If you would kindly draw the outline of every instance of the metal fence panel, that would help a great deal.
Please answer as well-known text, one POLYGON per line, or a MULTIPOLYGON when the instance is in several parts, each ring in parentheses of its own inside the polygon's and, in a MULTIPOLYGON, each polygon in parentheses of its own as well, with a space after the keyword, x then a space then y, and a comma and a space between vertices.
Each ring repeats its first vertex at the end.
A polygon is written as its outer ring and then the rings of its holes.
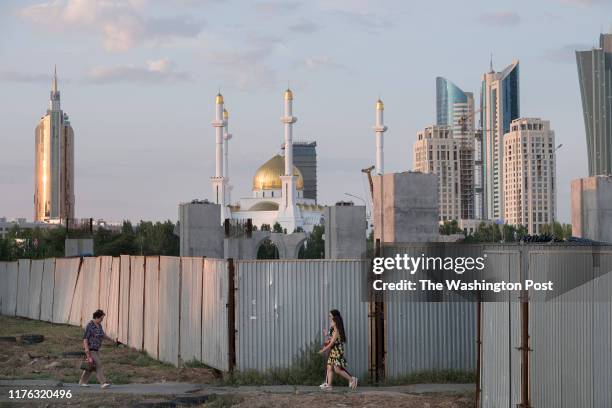
POLYGON ((0 284, 1 306, 1 313, 5 315, 15 315, 16 303, 17 271, 17 262, 0 262, 0 284))
POLYGON ((20 259, 18 262, 18 270, 17 293, 16 316, 24 317, 28 317, 29 311, 29 293, 30 275, 31 259, 20 259))
POLYGON ((180 320, 180 275, 181 259, 178 257, 172 257, 160 256, 159 283, 159 337, 158 344, 160 360, 178 366, 179 362, 180 320))
MULTIPOLYGON (((477 303, 460 299, 454 294, 442 293, 438 295, 422 291, 407 293, 400 291, 386 291, 385 299, 387 339, 386 350, 386 373, 388 378, 395 378, 418 372, 449 370, 468 372, 473 372, 476 368, 476 321, 477 303), (437 296, 437 301, 431 301, 433 296, 437 296)), ((382 256, 389 257, 405 254, 412 257, 431 256, 448 257, 483 256, 482 245, 418 244, 386 244, 382 249, 382 256)), ((381 278, 386 281, 395 282, 409 278, 404 271, 391 270, 384 273, 381 278)), ((416 273, 411 279, 424 279, 416 273)))
POLYGON ((204 266, 202 278, 202 285, 203 289, 202 298, 202 362, 212 367, 225 371, 229 370, 227 305, 228 299, 228 261, 206 258, 204 261, 204 266))
MULTIPOLYGON (((520 345, 520 305, 515 298, 512 303, 509 293, 504 295, 507 301, 503 302, 482 302, 482 331, 481 386, 482 390, 481 403, 483 408, 492 407, 514 407, 520 397, 520 353, 517 349, 520 345)), ((516 248, 493 247, 485 249, 487 260, 488 276, 495 281, 518 282, 520 278, 520 252, 516 248)))
POLYGON ((119 313, 120 291, 120 257, 113 257, 111 260, 110 274, 108 288, 108 296, 104 311, 105 311, 107 315, 105 329, 107 334, 111 339, 116 340, 118 337, 119 313))
POLYGON ((99 301, 97 307, 106 313, 104 324, 105 331, 108 336, 109 332, 108 330, 109 314, 109 300, 113 258, 110 256, 98 256, 99 264, 99 301))
MULTIPOLYGON (((92 320, 93 314, 99 307, 100 299, 100 274, 101 258, 91 257, 84 257, 74 297, 73 307, 80 315, 80 324, 84 327, 92 320), (80 301, 80 309, 78 306, 80 301)), ((74 324, 77 324, 75 320, 74 324)))
POLYGON ((128 345, 139 350, 143 349, 144 309, 144 282, 145 276, 144 268, 145 258, 142 256, 132 256, 130 259, 130 283, 129 302, 128 335, 128 345))
POLYGON ((202 361, 202 296, 203 292, 202 281, 202 277, 204 265, 204 259, 200 257, 181 257, 181 311, 180 340, 180 349, 181 357, 184 362, 188 362, 193 360, 202 361))
POLYGON ((52 321, 53 319, 54 288, 55 284, 55 258, 44 259, 41 293, 40 308, 40 319, 44 321, 52 321))
POLYGON ((343 315, 348 341, 346 348, 349 370, 358 375, 368 371, 368 330, 367 303, 361 301, 361 275, 367 262, 359 260, 350 261, 338 260, 276 260, 272 261, 236 261, 237 299, 236 320, 237 332, 237 367, 241 370, 253 369, 260 370, 290 366, 305 348, 316 342, 321 344, 329 326, 328 315, 330 309, 338 309, 343 315))
POLYGON ((53 306, 53 323, 69 324, 71 307, 79 273, 81 258, 57 258, 54 277, 53 306))
POLYGON ((30 279, 28 295, 28 317, 36 320, 40 319, 41 305, 41 296, 44 264, 44 260, 32 260, 30 270, 30 279))
POLYGON ((121 255, 119 259, 120 266, 119 269, 119 302, 118 327, 117 340, 123 344, 129 344, 129 321, 130 299, 131 263, 130 256, 126 255, 121 255))
POLYGON ((159 356, 158 344, 160 335, 159 329, 161 320, 159 315, 162 308, 170 306, 161 303, 161 299, 159 298, 160 286, 160 279, 159 275, 160 263, 160 257, 147 256, 145 261, 144 298, 144 325, 143 338, 144 349, 150 356, 157 359, 159 356))

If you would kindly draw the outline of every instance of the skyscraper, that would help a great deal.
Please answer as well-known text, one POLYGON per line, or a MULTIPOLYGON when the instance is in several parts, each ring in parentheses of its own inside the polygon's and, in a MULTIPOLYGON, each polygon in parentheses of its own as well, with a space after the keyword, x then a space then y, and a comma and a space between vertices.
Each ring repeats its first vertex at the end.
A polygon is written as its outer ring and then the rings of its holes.
MULTIPOLYGON (((317 166, 316 141, 295 141, 293 144, 293 159, 294 165, 301 171, 304 181, 304 198, 313 199, 316 203, 317 197, 317 166)), ((281 148, 284 152, 284 143, 281 148)))
POLYGON ((490 70, 482 76, 481 103, 482 149, 482 160, 484 181, 483 206, 483 218, 496 220, 502 219, 504 214, 503 181, 503 140, 504 134, 510 131, 510 125, 512 121, 520 117, 519 90, 519 60, 515 61, 501 72, 494 72, 491 64, 490 70))
POLYGON ((58 88, 57 73, 55 69, 53 77, 49 105, 46 115, 41 118, 35 130, 35 190, 34 195, 35 221, 60 221, 66 223, 74 219, 75 211, 74 180, 74 133, 70 123, 68 115, 61 110, 60 101, 60 92, 58 88))
POLYGON ((504 136, 504 219, 508 224, 526 226, 529 234, 542 234, 542 225, 549 225, 555 221, 556 213, 556 183, 555 136, 548 121, 537 118, 520 118, 512 122, 510 132, 504 136))
POLYGON ((600 48, 596 48, 586 51, 576 51, 576 56, 580 89, 581 93, 587 144, 589 176, 612 174, 612 34, 600 34, 600 48))
POLYGON ((437 174, 439 179, 438 187, 439 205, 439 221, 456 220, 461 219, 461 187, 460 183, 461 167, 460 153, 461 141, 454 138, 452 130, 447 126, 432 125, 417 133, 417 140, 413 147, 413 169, 420 172, 437 174))
POLYGON ((461 165, 460 183, 461 209, 459 218, 466 219, 480 218, 481 211, 477 210, 478 204, 481 200, 476 198, 477 192, 475 188, 478 183, 475 176, 480 174, 480 170, 476 171, 475 164, 474 99, 473 93, 465 92, 450 81, 441 77, 436 77, 436 121, 438 126, 446 126, 451 129, 453 138, 459 141, 459 158, 461 165))

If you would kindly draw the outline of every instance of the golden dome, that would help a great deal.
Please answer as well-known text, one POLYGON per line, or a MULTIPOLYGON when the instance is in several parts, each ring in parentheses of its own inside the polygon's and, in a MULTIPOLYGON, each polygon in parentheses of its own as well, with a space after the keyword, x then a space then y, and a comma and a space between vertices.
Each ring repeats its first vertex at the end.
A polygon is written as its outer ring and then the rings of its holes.
POLYGON ((379 98, 377 101, 376 106, 376 110, 384 110, 384 105, 381 99, 379 98))
MULTIPOLYGON (((285 172, 285 168, 284 157, 280 155, 276 155, 258 168, 253 178, 253 191, 260 190, 282 190, 282 183, 280 178, 285 172)), ((298 168, 294 166, 293 169, 293 174, 297 176, 296 185, 296 190, 303 190, 304 186, 304 181, 301 173, 298 168)))
POLYGON ((223 97, 219 92, 216 97, 215 103, 218 105, 219 104, 223 104, 224 102, 223 97))
POLYGON ((293 100, 293 94, 291 90, 289 89, 288 88, 285 92, 284 97, 285 100, 293 100))
POLYGON ((227 109, 224 109, 223 112, 223 118, 227 120, 229 116, 227 109))

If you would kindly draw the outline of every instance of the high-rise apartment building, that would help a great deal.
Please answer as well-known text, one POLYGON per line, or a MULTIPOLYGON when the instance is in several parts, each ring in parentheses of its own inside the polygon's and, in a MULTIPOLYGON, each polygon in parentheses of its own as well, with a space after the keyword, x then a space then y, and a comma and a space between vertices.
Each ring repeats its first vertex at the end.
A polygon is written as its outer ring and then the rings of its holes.
POLYGON ((465 219, 480 218, 481 211, 477 209, 476 204, 482 200, 476 200, 476 195, 481 194, 481 189, 476 190, 476 185, 480 183, 476 179, 480 172, 476 167, 475 158, 475 152, 474 101, 473 93, 464 91, 450 81, 441 77, 436 77, 436 125, 449 127, 452 131, 453 138, 460 141, 460 156, 461 172, 460 176, 461 204, 461 213, 460 218, 465 219))
MULTIPOLYGON (((303 197, 305 198, 317 200, 317 166, 316 143, 315 141, 293 141, 293 163, 300 171, 304 180, 304 184, 303 197)), ((284 151, 284 144, 281 149, 284 151)))
POLYGON ((420 172, 437 174, 439 178, 439 221, 461 219, 461 164, 460 153, 461 141, 452 137, 453 133, 450 127, 446 126, 430 125, 418 133, 416 142, 413 147, 413 169, 420 172))
POLYGON ((612 174, 612 34, 600 34, 600 47, 585 51, 576 51, 576 56, 583 111, 587 145, 589 172, 589 176, 612 174))
POLYGON ((75 215, 74 174, 74 133, 70 123, 68 115, 61 110, 60 101, 60 92, 58 88, 57 73, 54 71, 49 106, 46 115, 41 118, 35 130, 35 189, 34 193, 35 221, 59 221, 66 223, 73 219, 75 215))
POLYGON ((520 117, 519 90, 519 60, 515 61, 501 72, 495 72, 492 68, 482 76, 481 103, 482 147, 483 185, 483 218, 494 220, 502 219, 504 214, 503 182, 504 178, 503 171, 503 164, 504 134, 510 131, 510 125, 513 120, 520 117))
POLYGON ((527 227, 529 234, 541 234, 543 225, 554 223, 556 216, 556 188, 555 137, 549 122, 538 118, 521 118, 511 122, 510 130, 504 137, 504 162, 504 221, 511 225, 521 225, 527 227))

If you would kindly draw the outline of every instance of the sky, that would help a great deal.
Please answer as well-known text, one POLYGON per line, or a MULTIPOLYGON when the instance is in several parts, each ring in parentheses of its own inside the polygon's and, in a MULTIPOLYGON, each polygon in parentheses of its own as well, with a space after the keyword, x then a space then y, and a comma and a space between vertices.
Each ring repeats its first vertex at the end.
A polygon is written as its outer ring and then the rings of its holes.
POLYGON ((557 152, 558 220, 570 222, 570 180, 588 175, 585 136, 574 50, 595 47, 600 33, 612 28, 612 0, 465 1, 317 0, 304 1, 164 0, 0 1, 0 216, 33 218, 34 162, 34 128, 47 109, 53 66, 57 65, 63 110, 68 114, 75 132, 75 189, 77 217, 111 220, 178 220, 178 203, 211 197, 210 176, 214 175, 214 97, 220 88, 230 115, 230 176, 234 199, 250 196, 252 177, 258 167, 279 151, 283 138, 282 115, 284 90, 289 83, 294 92, 294 140, 317 141, 319 202, 326 205, 351 198, 345 192, 364 198, 369 194, 361 169, 375 162, 374 109, 378 96, 385 102, 385 172, 412 170, 412 146, 420 129, 435 122, 435 77, 442 76, 474 94, 479 105, 480 76, 488 70, 491 53, 495 70, 501 70, 516 58, 520 60, 521 116, 548 119, 562 148, 557 152))

